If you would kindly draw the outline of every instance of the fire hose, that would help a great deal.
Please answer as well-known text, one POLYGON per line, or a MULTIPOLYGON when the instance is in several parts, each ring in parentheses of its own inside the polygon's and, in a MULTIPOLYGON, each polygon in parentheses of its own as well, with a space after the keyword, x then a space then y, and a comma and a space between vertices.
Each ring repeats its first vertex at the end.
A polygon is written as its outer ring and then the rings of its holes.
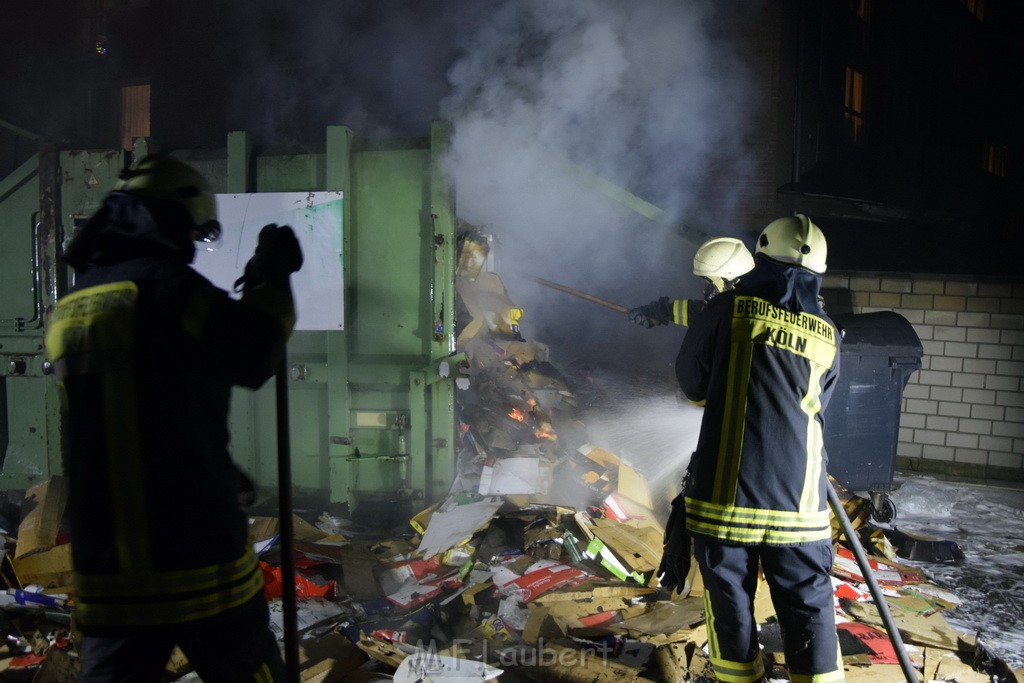
POLYGON ((884 624, 907 683, 919 683, 919 679, 907 652, 898 629, 895 624, 887 603, 874 575, 864 549, 840 500, 831 482, 827 481, 827 492, 828 502, 837 518, 848 541, 863 575, 880 616, 884 624))
POLYGON ((277 430, 278 474, 282 597, 285 679, 286 683, 298 683, 300 679, 299 672, 297 614, 295 579, 294 536, 292 513, 292 491, 290 457, 290 441, 288 395, 288 379, 285 360, 283 358, 275 375, 276 416, 277 430))

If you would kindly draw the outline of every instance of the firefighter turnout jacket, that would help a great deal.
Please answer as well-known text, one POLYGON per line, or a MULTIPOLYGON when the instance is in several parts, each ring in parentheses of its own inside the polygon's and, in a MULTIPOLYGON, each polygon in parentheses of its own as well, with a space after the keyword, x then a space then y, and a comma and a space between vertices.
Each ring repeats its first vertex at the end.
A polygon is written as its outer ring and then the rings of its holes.
POLYGON ((295 318, 288 287, 264 285, 237 301, 189 267, 195 247, 168 225, 178 218, 133 197, 114 193, 64 258, 78 271, 74 289, 58 301, 47 323, 46 350, 65 393, 67 406, 65 470, 70 483, 69 506, 77 622, 85 633, 124 633, 143 627, 186 623, 221 613, 246 602, 263 588, 262 576, 248 536, 247 516, 238 499, 248 480, 229 458, 227 421, 232 385, 256 388, 274 374, 295 318))
POLYGON ((737 288, 713 298, 691 322, 676 361, 677 380, 686 397, 706 409, 691 466, 692 478, 685 497, 688 531, 734 545, 797 545, 831 538, 821 414, 831 393, 839 372, 838 331, 817 302, 821 277, 805 269, 760 258, 754 270, 744 276, 737 288))
POLYGON ((673 324, 684 326, 688 326, 693 318, 702 311, 705 305, 704 301, 681 299, 677 299, 672 302, 672 320, 673 324))

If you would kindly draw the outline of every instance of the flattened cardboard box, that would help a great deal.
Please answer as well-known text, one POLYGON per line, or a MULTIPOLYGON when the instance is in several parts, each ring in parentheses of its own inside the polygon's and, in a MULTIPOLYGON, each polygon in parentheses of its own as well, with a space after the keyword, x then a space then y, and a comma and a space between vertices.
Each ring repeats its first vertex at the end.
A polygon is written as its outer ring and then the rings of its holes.
POLYGON ((45 658, 39 668, 31 678, 32 683, 74 683, 77 679, 80 672, 80 665, 79 660, 71 658, 66 651, 53 646, 46 651, 45 658))
POLYGON ((18 529, 16 549, 14 558, 19 559, 36 552, 47 550, 55 546, 68 494, 67 481, 64 477, 56 476, 30 488, 26 492, 22 508, 22 520, 18 529))
MULTIPOLYGON (((292 516, 293 536, 295 542, 312 544, 319 543, 340 543, 345 542, 345 538, 338 534, 330 534, 309 523, 294 513, 292 516)), ((249 534, 252 541, 260 541, 272 538, 280 533, 280 520, 276 517, 251 517, 249 521, 249 534)))
POLYGON ((615 552, 616 556, 622 560, 630 569, 639 574, 646 574, 656 569, 660 563, 662 552, 662 538, 658 531, 651 527, 620 523, 604 519, 594 519, 593 524, 593 533, 615 552))
POLYGON ((56 592, 68 592, 63 590, 72 585, 72 566, 71 543, 66 543, 44 551, 35 553, 12 562, 14 570, 21 585, 37 584, 43 586, 44 590, 56 592))
POLYGON ((306 638, 300 644, 300 679, 305 683, 338 683, 348 680, 352 673, 368 660, 368 656, 353 643, 337 631, 332 631, 318 638, 306 638))
MULTIPOLYGON (((926 617, 917 615, 903 614, 891 610, 893 621, 903 637, 904 642, 924 646, 930 646, 956 652, 973 652, 975 641, 973 636, 959 633, 950 626, 940 612, 926 617)), ((865 623, 880 629, 887 628, 875 605, 864 603, 849 603, 845 607, 848 614, 858 621, 865 623)))
POLYGON ((618 483, 617 492, 650 512, 655 507, 646 478, 637 470, 621 462, 618 471, 618 483))

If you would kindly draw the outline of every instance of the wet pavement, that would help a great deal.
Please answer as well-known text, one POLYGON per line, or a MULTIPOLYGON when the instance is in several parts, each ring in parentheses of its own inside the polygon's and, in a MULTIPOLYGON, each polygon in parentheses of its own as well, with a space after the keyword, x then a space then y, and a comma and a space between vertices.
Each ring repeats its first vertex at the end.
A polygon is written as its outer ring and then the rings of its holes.
POLYGON ((961 606, 945 611, 944 615, 951 626, 966 633, 977 635, 1012 668, 1024 668, 1024 490, 1019 486, 996 486, 943 480, 925 475, 898 473, 894 482, 901 487, 890 495, 897 508, 896 528, 909 532, 918 532, 957 542, 965 557, 962 562, 905 562, 923 570, 932 582, 955 593, 962 602, 961 606))

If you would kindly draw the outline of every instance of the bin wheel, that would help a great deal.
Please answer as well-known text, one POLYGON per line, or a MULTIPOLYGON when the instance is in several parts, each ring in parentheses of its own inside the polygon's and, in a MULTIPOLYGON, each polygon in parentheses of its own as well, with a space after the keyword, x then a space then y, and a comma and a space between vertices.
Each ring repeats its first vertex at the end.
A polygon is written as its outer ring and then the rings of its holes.
POLYGON ((881 493, 873 492, 871 497, 872 503, 872 513, 871 518, 873 522, 881 524, 892 524, 895 520, 897 516, 897 510, 895 504, 887 494, 881 493))

